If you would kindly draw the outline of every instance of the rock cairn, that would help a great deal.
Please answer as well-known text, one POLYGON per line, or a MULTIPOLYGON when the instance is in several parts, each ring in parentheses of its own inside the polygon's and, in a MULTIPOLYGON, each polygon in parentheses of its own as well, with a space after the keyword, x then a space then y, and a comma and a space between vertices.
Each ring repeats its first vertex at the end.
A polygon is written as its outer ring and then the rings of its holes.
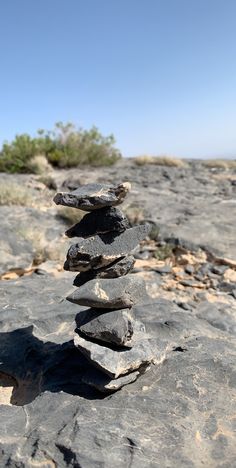
POLYGON ((130 227, 127 218, 116 206, 122 203, 130 188, 130 183, 124 183, 117 186, 94 184, 85 185, 69 193, 57 193, 54 199, 54 203, 80 209, 88 212, 80 221, 65 232, 68 237, 78 237, 77 243, 69 248, 64 266, 65 270, 80 272, 73 281, 77 289, 67 297, 68 301, 90 308, 78 313, 76 317, 76 326, 74 344, 86 357, 91 363, 84 377, 84 382, 104 392, 114 391, 136 380, 139 375, 145 371, 154 358, 143 323, 136 319, 133 306, 144 302, 147 298, 145 283, 142 278, 129 274, 133 268, 135 260, 131 253, 149 233, 149 225, 141 225, 130 227))

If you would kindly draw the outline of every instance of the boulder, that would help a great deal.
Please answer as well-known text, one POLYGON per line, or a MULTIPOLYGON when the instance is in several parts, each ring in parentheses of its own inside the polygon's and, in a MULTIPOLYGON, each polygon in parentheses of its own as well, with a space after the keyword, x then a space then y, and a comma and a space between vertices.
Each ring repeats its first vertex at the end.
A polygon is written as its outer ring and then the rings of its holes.
POLYGON ((145 281, 140 277, 132 275, 126 275, 128 276, 112 279, 95 279, 88 282, 78 288, 67 297, 67 300, 73 303, 90 307, 109 309, 115 309, 131 307, 135 304, 144 302, 147 300, 147 296, 145 284, 145 281))
POLYGON ((80 332, 84 334, 90 339, 106 342, 106 343, 123 347, 132 347, 133 343, 133 336, 135 331, 136 331, 135 335, 140 332, 145 333, 145 329, 144 325, 139 323, 135 318, 132 309, 111 310, 111 311, 96 309, 88 309, 76 315, 76 324, 80 332))
POLYGON ((115 186, 111 185, 99 184, 92 184, 84 185, 75 190, 71 192, 58 192, 54 198, 54 202, 58 205, 62 205, 80 209, 86 211, 91 211, 106 207, 114 206, 122 203, 131 186, 128 182, 115 186))
POLYGON ((116 260, 129 254, 148 234, 150 229, 149 224, 144 224, 128 229, 117 236, 113 233, 109 233, 102 235, 97 235, 87 238, 88 239, 79 238, 78 242, 70 247, 67 254, 67 259, 64 266, 65 270, 76 271, 84 271, 101 268, 112 263, 116 260))
POLYGON ((160 348, 157 353, 153 348, 148 338, 144 334, 136 340, 132 348, 121 351, 116 349, 112 349, 101 345, 95 342, 91 341, 77 333, 76 332, 74 339, 74 344, 92 364, 113 379, 114 379, 138 369, 142 366, 154 362, 158 354, 158 359, 162 360, 165 354, 164 350, 160 348))
POLYGON ((135 262, 135 258, 131 255, 119 259, 113 263, 103 268, 95 270, 91 270, 84 272, 82 272, 75 277, 73 285, 78 287, 89 281, 93 279, 97 279, 102 278, 104 279, 115 278, 126 275, 131 271, 133 267, 135 262))
POLYGON ((80 222, 76 224, 66 231, 66 235, 71 238, 74 237, 81 237, 85 238, 97 234, 101 234, 113 231, 122 232, 129 227, 129 221, 122 212, 122 211, 114 207, 110 207, 108 208, 103 208, 92 212, 85 215, 80 222))

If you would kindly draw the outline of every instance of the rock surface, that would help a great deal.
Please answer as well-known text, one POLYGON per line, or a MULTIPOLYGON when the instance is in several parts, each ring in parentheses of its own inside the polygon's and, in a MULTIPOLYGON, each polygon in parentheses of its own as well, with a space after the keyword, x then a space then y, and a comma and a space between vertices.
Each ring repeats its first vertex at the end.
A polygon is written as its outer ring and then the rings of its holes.
POLYGON ((54 198, 54 202, 58 205, 62 205, 81 209, 85 211, 91 211, 106 207, 117 205, 121 203, 130 189, 130 184, 126 182, 126 183, 117 185, 117 186, 102 184, 94 184, 84 185, 75 190, 71 192, 60 192, 56 194, 54 198))
MULTIPOLYGON (((135 307, 135 314, 140 321, 144 322, 157 356, 160 348, 168 344, 165 360, 160 364, 152 365, 145 375, 105 399, 99 392, 82 382, 88 371, 88 362, 72 344, 75 309, 73 305, 62 300, 71 285, 71 276, 62 272, 60 277, 34 275, 1 283, 0 303, 2 310, 0 318, 0 373, 13 379, 7 379, 5 388, 13 395, 0 408, 0 449, 2 466, 27 468, 31 466, 47 466, 92 468, 99 466, 119 468, 123 466, 149 466, 153 468, 174 467, 197 468, 201 466, 223 468, 234 467, 236 452, 235 424, 236 404, 236 344, 235 335, 231 333, 232 325, 223 327, 228 315, 220 313, 221 329, 212 325, 210 315, 206 316, 206 305, 200 310, 201 318, 197 316, 201 300, 195 301, 195 307, 185 311, 171 300, 158 298, 144 306, 135 307)), ((232 306, 227 308, 232 320, 236 321, 234 310, 232 306)))
POLYGON ((85 238, 97 234, 102 234, 113 231, 122 232, 130 226, 128 220, 122 212, 123 211, 113 207, 108 208, 103 208, 99 210, 94 211, 85 215, 80 222, 74 225, 66 231, 66 235, 71 238, 76 237, 83 237, 85 238))
POLYGON ((65 270, 78 271, 86 271, 93 268, 96 269, 101 268, 128 254, 148 235, 150 228, 149 224, 145 224, 128 229, 116 237, 114 233, 110 233, 102 235, 96 235, 86 239, 80 238, 78 242, 70 247, 67 256, 67 260, 65 266, 65 270))
MULTIPOLYGON (((109 343, 119 346, 132 347, 132 342, 135 326, 134 315, 132 309, 125 309, 109 311, 105 310, 89 309, 76 315, 76 325, 79 330, 88 337, 96 340, 100 340, 109 343)), ((145 331, 144 326, 143 327, 143 331, 145 331)))
POLYGON ((147 298, 145 282, 142 278, 131 275, 127 275, 123 277, 112 279, 97 279, 89 281, 76 290, 71 295, 67 296, 67 300, 73 303, 90 307, 110 309, 129 308, 135 304, 144 302, 147 298))
POLYGON ((81 286, 88 281, 95 279, 103 278, 104 279, 115 278, 126 275, 133 269, 135 261, 134 257, 131 255, 126 256, 121 258, 109 265, 104 268, 95 270, 90 270, 86 272, 82 272, 75 277, 73 285, 78 287, 81 286))

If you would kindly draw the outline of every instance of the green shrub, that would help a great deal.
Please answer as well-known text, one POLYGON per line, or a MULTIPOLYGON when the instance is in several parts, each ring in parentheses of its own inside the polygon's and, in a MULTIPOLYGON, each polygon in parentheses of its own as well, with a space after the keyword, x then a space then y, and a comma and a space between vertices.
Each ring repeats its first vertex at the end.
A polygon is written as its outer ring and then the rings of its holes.
POLYGON ((78 129, 71 123, 65 124, 57 122, 53 131, 49 131, 39 130, 37 138, 33 138, 26 134, 16 136, 13 142, 9 143, 4 143, 0 155, 0 171, 9 172, 29 172, 34 171, 35 164, 31 164, 31 160, 35 158, 35 156, 40 155, 46 157, 47 161, 56 167, 63 168, 75 167, 83 164, 98 166, 114 164, 121 156, 120 152, 114 147, 115 141, 113 135, 106 137, 102 136, 96 127, 93 127, 89 130, 78 129))

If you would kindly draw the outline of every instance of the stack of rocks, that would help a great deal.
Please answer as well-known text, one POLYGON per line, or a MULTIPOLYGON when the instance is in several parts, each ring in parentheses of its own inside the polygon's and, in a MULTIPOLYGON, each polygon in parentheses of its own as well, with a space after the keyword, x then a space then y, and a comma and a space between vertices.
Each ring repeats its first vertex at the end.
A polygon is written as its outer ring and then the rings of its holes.
POLYGON ((75 278, 74 285, 78 288, 66 298, 69 301, 89 308, 78 313, 76 317, 76 332, 74 340, 75 345, 87 358, 94 366, 89 366, 84 381, 104 392, 114 391, 129 383, 135 381, 139 375, 145 371, 153 358, 153 353, 143 324, 135 318, 133 306, 145 302, 147 298, 145 283, 142 278, 129 274, 134 266, 134 257, 130 254, 148 234, 150 225, 141 225, 134 227, 130 227, 127 219, 121 211, 114 207, 123 201, 130 188, 130 183, 124 183, 117 186, 111 186, 96 184, 85 185, 69 193, 57 193, 54 199, 55 203, 88 211, 81 221, 65 232, 68 237, 78 237, 78 242, 69 248, 64 268, 68 270, 81 272, 75 278))

